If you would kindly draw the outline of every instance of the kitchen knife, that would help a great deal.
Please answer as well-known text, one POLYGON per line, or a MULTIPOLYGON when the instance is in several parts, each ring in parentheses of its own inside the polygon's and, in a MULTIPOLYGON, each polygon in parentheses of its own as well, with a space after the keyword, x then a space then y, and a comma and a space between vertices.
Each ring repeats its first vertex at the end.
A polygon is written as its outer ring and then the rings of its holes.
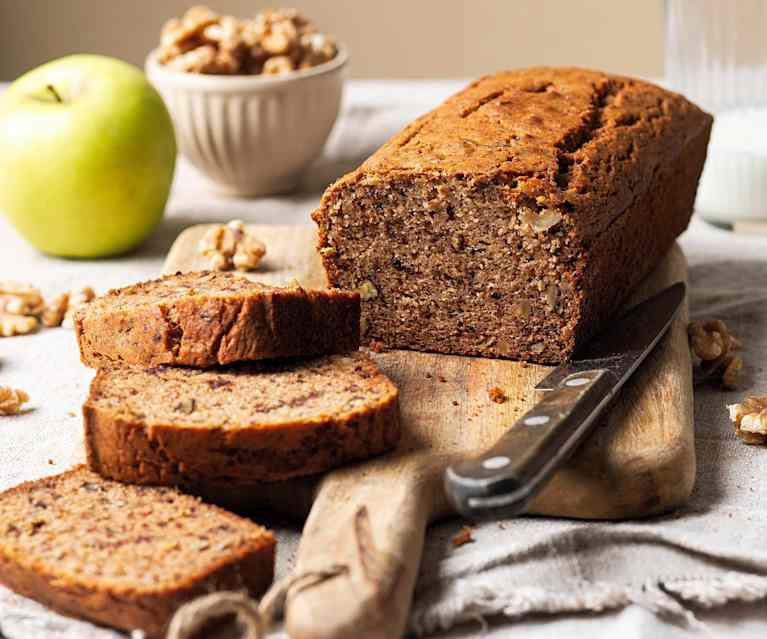
POLYGON ((457 463, 446 470, 444 482, 448 498, 458 512, 471 519, 490 518, 505 518, 523 513, 531 500, 545 485, 555 472, 591 431, 597 419, 668 329, 686 294, 684 283, 677 283, 635 307, 577 352, 572 360, 557 367, 536 386, 536 390, 545 392, 543 399, 512 426, 491 449, 480 456, 457 463))

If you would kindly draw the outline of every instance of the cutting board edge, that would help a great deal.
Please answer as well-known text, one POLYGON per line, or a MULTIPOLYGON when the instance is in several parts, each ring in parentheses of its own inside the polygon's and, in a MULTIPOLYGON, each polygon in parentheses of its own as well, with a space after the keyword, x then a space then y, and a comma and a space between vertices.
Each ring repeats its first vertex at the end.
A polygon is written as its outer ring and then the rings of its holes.
MULTIPOLYGON (((695 451, 692 442, 693 424, 687 421, 677 433, 675 439, 660 441, 657 448, 645 447, 632 475, 617 483, 614 476, 605 478, 600 485, 592 483, 589 489, 593 495, 604 495, 597 507, 580 505, 572 509, 561 506, 570 500, 561 498, 559 507, 551 507, 547 499, 533 503, 531 514, 586 519, 622 519, 651 516, 674 509, 683 503, 691 494, 695 475, 695 451), (616 492, 637 498, 618 500, 614 499, 616 492), (667 477, 665 482, 656 482, 656 477, 667 477)), ((184 244, 201 235, 202 229, 210 227, 210 223, 188 227, 179 235, 170 251, 163 269, 163 273, 176 272, 176 268, 167 267, 184 255, 184 244)), ((280 229, 300 229, 302 234, 315 233, 312 225, 268 225, 270 235, 280 229)), ((676 243, 665 260, 672 262, 672 254, 677 261, 681 260, 686 281, 686 258, 676 243)), ((683 317, 677 319, 673 330, 684 330, 686 336, 686 308, 683 317)), ((692 380, 690 374, 688 400, 692 403, 692 380)), ((435 512, 434 519, 441 519, 445 513, 435 512)), ((297 518, 306 514, 304 510, 296 513, 297 518)), ((258 229, 268 228, 262 225, 251 224, 258 229)), ((691 420, 691 406, 687 414, 691 420)), ((187 246, 186 255, 192 253, 187 246)), ((330 471, 325 477, 332 475, 334 471, 330 471)), ((257 277, 257 272, 250 275, 257 277)))

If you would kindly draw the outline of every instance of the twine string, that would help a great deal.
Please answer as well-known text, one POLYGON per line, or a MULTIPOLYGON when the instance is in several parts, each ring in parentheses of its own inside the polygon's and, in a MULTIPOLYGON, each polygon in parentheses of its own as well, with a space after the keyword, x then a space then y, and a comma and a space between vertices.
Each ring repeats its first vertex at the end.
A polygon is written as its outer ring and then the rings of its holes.
POLYGON ((287 598, 297 593, 348 571, 345 565, 331 565, 327 569, 306 571, 289 575, 275 583, 258 602, 251 598, 245 592, 229 591, 215 592, 195 599, 185 604, 178 609, 171 620, 166 639, 193 639, 210 621, 230 615, 235 615, 242 630, 239 639, 265 639, 275 620, 284 608, 287 598))

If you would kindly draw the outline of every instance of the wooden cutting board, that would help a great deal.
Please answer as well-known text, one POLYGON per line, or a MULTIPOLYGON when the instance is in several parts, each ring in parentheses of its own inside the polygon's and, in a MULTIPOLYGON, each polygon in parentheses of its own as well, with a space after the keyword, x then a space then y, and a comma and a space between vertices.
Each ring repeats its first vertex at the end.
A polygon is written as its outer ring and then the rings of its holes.
MULTIPOLYGON (((428 523, 451 514, 442 491, 442 472, 452 460, 486 449, 536 400, 535 385, 550 368, 507 361, 391 350, 374 357, 400 388, 403 441, 396 452, 373 460, 335 470, 320 478, 253 486, 235 497, 272 506, 299 517, 308 514, 297 555, 297 570, 320 569, 336 562, 349 567, 346 573, 290 597, 285 621, 291 638, 399 637, 404 629, 428 523), (509 400, 499 405, 489 399, 488 390, 496 385, 504 391, 509 400)), ((607 417, 531 505, 534 514, 581 518, 614 519, 649 516, 675 508, 690 495, 695 477, 691 364, 686 331, 688 313, 685 303, 668 334, 625 387, 607 417)), ((267 245, 267 255, 259 271, 249 274, 254 279, 280 285, 296 277, 305 287, 325 287, 325 276, 315 250, 315 232, 311 226, 252 226, 251 231, 267 245)), ((686 260, 676 245, 655 272, 642 283, 627 306, 633 305, 674 282, 686 280, 686 260)), ((206 269, 206 261, 197 254, 197 243, 208 226, 196 226, 183 231, 171 249, 163 272, 206 269)))

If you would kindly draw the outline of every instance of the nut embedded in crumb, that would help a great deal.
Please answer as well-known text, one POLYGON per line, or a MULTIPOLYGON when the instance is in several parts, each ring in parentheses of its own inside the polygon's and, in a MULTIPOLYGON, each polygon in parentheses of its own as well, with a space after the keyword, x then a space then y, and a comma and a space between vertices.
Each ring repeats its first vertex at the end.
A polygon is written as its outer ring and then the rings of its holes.
POLYGON ((745 442, 749 444, 762 444, 767 443, 767 396, 752 396, 746 398, 740 403, 727 406, 730 418, 734 425, 737 435, 745 442))
POLYGON ((374 285, 370 280, 364 280, 357 289, 360 295, 361 301, 368 301, 377 298, 379 294, 378 291, 374 285))
POLYGON ((473 537, 473 529, 468 526, 464 526, 452 537, 451 542, 454 547, 459 547, 469 543, 473 543, 475 541, 473 537))
POLYGON ((688 326, 688 333, 691 350, 700 363, 700 369, 705 379, 718 380, 725 389, 735 389, 743 366, 742 357, 734 352, 741 348, 741 343, 729 330, 723 321, 716 319, 710 319, 701 321, 692 321, 688 326))
POLYGON ((96 296, 94 290, 88 286, 77 289, 70 290, 67 308, 61 325, 70 328, 74 326, 74 317, 77 311, 92 301, 96 296))
POLYGON ((303 289, 302 285, 298 279, 294 277, 287 283, 287 288, 294 289, 303 289))
POLYGON ((15 415, 20 413, 22 405, 29 401, 29 395, 24 391, 4 386, 0 386, 0 415, 15 415))
POLYGON ((528 209, 523 209, 519 215, 520 222, 536 233, 545 232, 557 225, 562 219, 562 214, 553 209, 544 209, 538 212, 528 209))
POLYGON ((496 403, 501 404, 506 402, 508 398, 501 388, 496 386, 489 389, 488 392, 489 397, 492 401, 496 403))
POLYGON ((228 224, 214 226, 210 228, 199 242, 198 249, 201 254, 209 259, 211 269, 221 271, 236 269, 243 272, 254 270, 266 253, 265 245, 248 232, 243 222, 239 220, 232 220, 228 224))
POLYGON ((25 335, 33 332, 37 329, 39 322, 37 318, 33 316, 18 315, 8 313, 0 312, 0 337, 10 337, 18 335, 25 335))

